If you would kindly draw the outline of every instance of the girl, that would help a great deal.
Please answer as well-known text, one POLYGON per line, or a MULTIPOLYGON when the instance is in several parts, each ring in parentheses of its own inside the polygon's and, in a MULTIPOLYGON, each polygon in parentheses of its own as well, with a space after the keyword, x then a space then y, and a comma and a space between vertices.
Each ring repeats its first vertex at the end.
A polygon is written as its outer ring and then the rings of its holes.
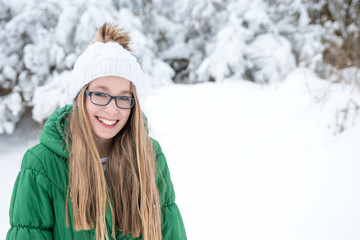
POLYGON ((10 229, 7 234, 7 239, 37 239, 143 239, 147 240, 172 239, 186 239, 184 225, 178 208, 174 201, 175 196, 166 161, 158 142, 148 136, 146 125, 137 96, 135 87, 143 80, 143 74, 137 60, 130 52, 128 35, 114 25, 104 24, 96 33, 94 39, 75 64, 69 90, 73 103, 55 111, 48 119, 42 131, 39 144, 27 151, 23 159, 20 172, 15 183, 10 205, 10 229))

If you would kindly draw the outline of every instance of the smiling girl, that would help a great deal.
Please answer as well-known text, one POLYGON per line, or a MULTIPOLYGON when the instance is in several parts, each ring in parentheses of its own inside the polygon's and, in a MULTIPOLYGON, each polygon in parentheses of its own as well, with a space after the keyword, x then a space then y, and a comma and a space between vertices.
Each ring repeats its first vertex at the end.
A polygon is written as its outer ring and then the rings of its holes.
POLYGON ((175 196, 166 160, 158 142, 149 137, 145 121, 136 92, 136 86, 143 80, 143 73, 136 59, 130 52, 128 35, 114 25, 104 24, 97 32, 92 42, 77 60, 74 67, 73 78, 70 82, 69 91, 73 103, 55 111, 48 119, 41 134, 39 144, 29 149, 24 156, 19 174, 15 183, 10 205, 10 229, 7 234, 7 239, 101 239, 139 239, 152 240, 167 239, 171 240, 186 239, 184 225, 178 208, 175 202, 175 196))

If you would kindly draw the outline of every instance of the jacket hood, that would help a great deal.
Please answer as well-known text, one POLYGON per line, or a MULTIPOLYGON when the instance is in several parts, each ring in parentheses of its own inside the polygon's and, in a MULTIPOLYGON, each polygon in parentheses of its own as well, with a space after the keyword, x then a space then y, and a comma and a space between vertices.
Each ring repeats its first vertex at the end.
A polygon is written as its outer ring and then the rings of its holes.
POLYGON ((58 155, 67 159, 69 158, 69 152, 66 145, 66 127, 67 123, 66 121, 67 117, 71 112, 73 108, 72 103, 54 111, 48 119, 45 124, 41 133, 40 138, 40 143, 44 145, 58 155))

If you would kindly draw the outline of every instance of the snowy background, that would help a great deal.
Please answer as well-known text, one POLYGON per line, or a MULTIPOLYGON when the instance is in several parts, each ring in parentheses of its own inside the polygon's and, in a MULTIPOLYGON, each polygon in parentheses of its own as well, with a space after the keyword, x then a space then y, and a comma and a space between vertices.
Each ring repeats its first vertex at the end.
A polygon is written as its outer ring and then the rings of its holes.
POLYGON ((252 240, 275 239, 360 239, 360 193, 358 185, 360 181, 359 143, 360 138, 359 49, 360 2, 324 1, 234 0, 183 1, 153 0, 151 4, 133 0, 122 1, 108 0, 102 1, 0 0, 0 165, 0 177, 2 194, 0 212, 0 239, 4 239, 9 226, 8 210, 13 185, 26 149, 37 143, 42 124, 53 110, 68 102, 66 89, 76 57, 82 52, 98 27, 106 20, 126 28, 133 40, 132 47, 147 76, 139 90, 143 109, 149 120, 151 135, 159 141, 167 158, 181 211, 189 239, 239 239, 252 240))

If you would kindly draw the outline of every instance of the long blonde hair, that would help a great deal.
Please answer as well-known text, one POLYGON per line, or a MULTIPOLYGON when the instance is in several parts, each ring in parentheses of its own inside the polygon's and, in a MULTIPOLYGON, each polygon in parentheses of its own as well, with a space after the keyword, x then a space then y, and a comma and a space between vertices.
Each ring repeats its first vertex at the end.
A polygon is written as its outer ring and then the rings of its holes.
MULTIPOLYGON (((69 165, 69 182, 66 201, 66 220, 68 226, 68 204, 70 195, 72 201, 73 219, 73 226, 75 230, 88 230, 96 227, 96 239, 108 239, 108 235, 105 217, 108 204, 112 215, 113 230, 112 235, 115 239, 115 227, 119 229, 125 237, 131 233, 133 237, 142 237, 146 240, 156 240, 161 239, 161 223, 160 200, 156 182, 156 165, 152 145, 147 130, 134 85, 131 82, 131 91, 135 101, 128 120, 124 127, 113 139, 109 154, 105 175, 102 167, 99 154, 95 144, 94 135, 86 113, 85 102, 85 94, 86 86, 81 90, 75 101, 73 110, 69 117, 68 146, 70 150, 69 165)), ((115 41, 120 44, 124 42, 129 43, 129 37, 120 29, 113 25, 104 24, 97 32, 93 41, 115 41)), ((128 49, 128 45, 123 47, 128 49)))

